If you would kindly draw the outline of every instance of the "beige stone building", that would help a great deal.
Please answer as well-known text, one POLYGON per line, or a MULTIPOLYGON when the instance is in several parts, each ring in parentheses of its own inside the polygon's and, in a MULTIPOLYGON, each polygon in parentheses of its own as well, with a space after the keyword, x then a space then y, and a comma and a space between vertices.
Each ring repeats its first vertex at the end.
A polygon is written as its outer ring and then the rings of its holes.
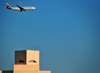
POLYGON ((51 71, 40 71, 39 68, 40 68, 39 63, 39 51, 29 50, 23 50, 21 51, 15 51, 15 59, 14 70, 8 71, 0 71, 0 73, 51 73, 51 71))

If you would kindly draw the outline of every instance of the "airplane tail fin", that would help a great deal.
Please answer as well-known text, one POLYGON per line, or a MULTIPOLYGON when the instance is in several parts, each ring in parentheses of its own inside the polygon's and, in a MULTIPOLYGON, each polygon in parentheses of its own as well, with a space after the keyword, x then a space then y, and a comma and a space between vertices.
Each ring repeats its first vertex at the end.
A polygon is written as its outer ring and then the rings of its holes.
POLYGON ((7 2, 6 5, 9 10, 10 9, 12 8, 7 2))

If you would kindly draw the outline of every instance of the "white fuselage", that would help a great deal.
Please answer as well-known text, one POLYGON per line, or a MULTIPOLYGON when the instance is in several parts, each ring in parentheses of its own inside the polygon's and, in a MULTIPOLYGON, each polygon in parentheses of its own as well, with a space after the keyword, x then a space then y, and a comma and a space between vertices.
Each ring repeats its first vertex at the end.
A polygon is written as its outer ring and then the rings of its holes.
MULTIPOLYGON (((37 9, 35 7, 21 7, 25 10, 30 10, 37 9)), ((11 7, 11 10, 20 10, 20 8, 16 7, 11 7)))
POLYGON ((37 9, 34 7, 21 7, 17 5, 16 6, 18 7, 12 7, 7 3, 6 2, 7 9, 15 10, 19 10, 21 13, 23 11, 37 9))
POLYGON ((13 7, 10 9, 15 10, 21 10, 17 7, 13 7))

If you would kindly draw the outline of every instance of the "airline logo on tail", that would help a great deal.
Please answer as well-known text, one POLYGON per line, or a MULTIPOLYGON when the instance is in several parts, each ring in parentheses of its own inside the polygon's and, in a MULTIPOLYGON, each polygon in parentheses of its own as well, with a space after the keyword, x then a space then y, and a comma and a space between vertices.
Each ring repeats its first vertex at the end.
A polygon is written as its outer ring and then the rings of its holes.
POLYGON ((7 8, 10 9, 11 9, 11 7, 7 2, 6 4, 7 8))

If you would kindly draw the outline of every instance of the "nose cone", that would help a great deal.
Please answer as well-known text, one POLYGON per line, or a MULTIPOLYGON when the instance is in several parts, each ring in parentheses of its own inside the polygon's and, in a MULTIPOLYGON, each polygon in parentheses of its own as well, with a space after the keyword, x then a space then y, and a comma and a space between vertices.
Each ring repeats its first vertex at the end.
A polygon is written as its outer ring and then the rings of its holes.
POLYGON ((37 9, 34 7, 32 7, 32 9, 37 9))

